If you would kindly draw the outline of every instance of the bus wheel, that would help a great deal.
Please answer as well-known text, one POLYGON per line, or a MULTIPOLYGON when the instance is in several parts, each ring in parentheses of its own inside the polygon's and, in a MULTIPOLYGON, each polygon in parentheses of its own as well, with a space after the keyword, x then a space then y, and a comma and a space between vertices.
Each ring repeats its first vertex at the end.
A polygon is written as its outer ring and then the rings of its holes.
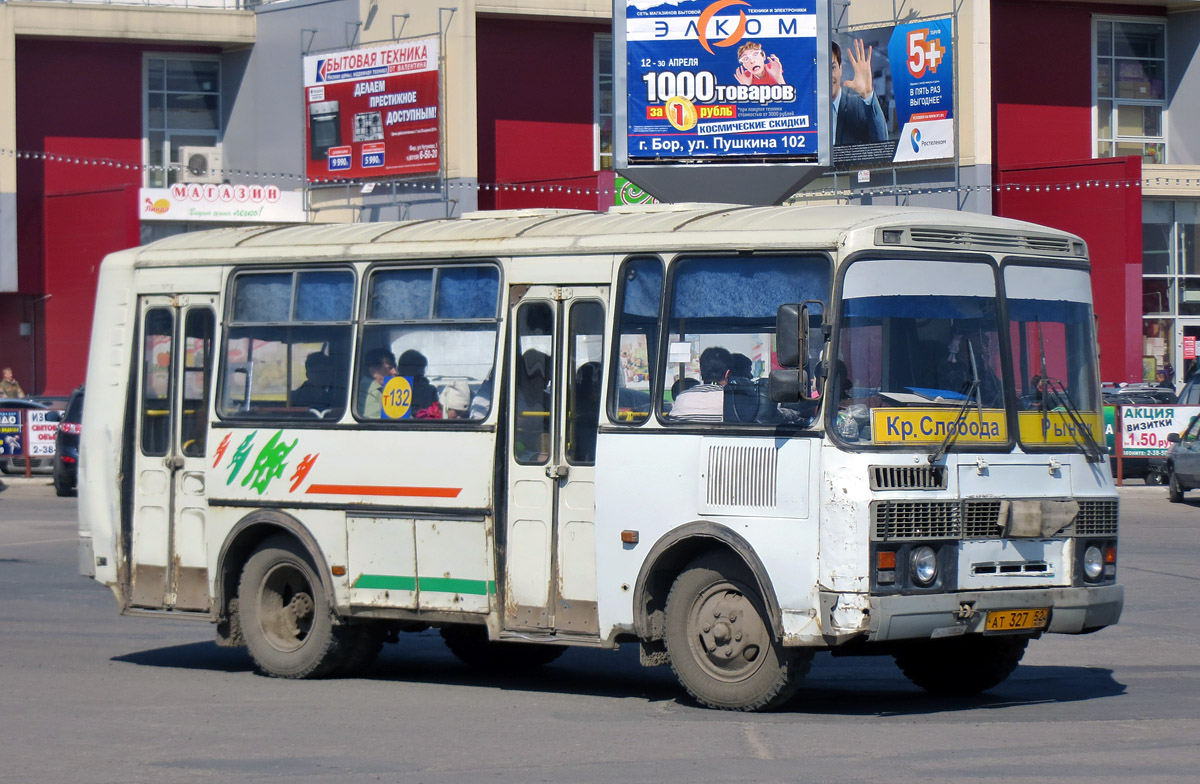
POLYGON ((781 705, 793 696, 811 663, 811 652, 782 646, 773 634, 755 581, 740 560, 722 554, 708 554, 695 559, 676 580, 667 599, 665 641, 672 668, 687 692, 700 704, 717 709, 749 711, 764 710, 781 705))
POLYGON ((1011 675, 1024 655, 1029 638, 1006 636, 987 637, 977 635, 914 645, 894 653, 894 659, 906 677, 916 685, 933 694, 953 696, 965 696, 977 694, 997 686, 1011 675))
POLYGON ((473 668, 492 671, 509 670, 531 670, 553 662, 565 652, 566 646, 550 644, 490 641, 485 627, 473 625, 441 627, 440 633, 449 650, 462 662, 473 668))
POLYGON ((278 677, 297 679, 319 677, 332 673, 346 659, 351 627, 335 627, 323 586, 307 552, 293 538, 276 535, 264 541, 249 558, 243 570, 238 592, 240 620, 248 649, 255 663, 264 673, 278 677))

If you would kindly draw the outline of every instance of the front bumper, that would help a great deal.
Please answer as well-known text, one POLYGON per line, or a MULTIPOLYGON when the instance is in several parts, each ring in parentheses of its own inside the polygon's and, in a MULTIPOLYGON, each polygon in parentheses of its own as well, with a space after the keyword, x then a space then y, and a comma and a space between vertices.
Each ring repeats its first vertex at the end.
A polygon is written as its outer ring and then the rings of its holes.
POLYGON ((983 632, 986 611, 1034 608, 1050 608, 1049 626, 1044 630, 1051 633, 1080 634, 1118 623, 1123 606, 1124 590, 1121 585, 1010 590, 969 591, 931 595, 869 597, 868 638, 872 641, 907 640, 983 632))

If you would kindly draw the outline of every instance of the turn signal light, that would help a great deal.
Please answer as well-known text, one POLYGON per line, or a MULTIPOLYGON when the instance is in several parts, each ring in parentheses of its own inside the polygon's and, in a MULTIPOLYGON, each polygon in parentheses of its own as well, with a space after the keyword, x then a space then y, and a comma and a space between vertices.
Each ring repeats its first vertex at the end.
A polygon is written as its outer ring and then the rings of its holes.
POLYGON ((637 544, 639 541, 639 532, 635 530, 625 530, 621 532, 621 542, 628 544, 637 544))
POLYGON ((1116 558, 1116 545, 1109 545, 1105 547, 1104 556, 1104 560, 1105 564, 1115 564, 1116 558))
POLYGON ((896 559, 896 553, 893 551, 879 551, 877 554, 877 569, 895 569, 896 559))

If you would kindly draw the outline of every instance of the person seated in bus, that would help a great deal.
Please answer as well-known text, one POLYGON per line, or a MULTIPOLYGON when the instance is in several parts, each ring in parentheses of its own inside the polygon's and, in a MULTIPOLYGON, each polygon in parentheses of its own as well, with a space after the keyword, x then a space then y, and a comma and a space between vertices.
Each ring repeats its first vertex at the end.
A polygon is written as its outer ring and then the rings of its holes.
POLYGON ((676 380, 671 386, 672 400, 676 399, 683 392, 700 384, 699 380, 688 377, 683 377, 676 380))
POLYGON ((516 369, 516 420, 514 428, 514 454, 519 462, 528 463, 541 462, 548 458, 550 426, 550 396, 548 385, 551 369, 550 356, 536 349, 529 349, 521 356, 516 369))
POLYGON ((336 367, 333 359, 321 351, 309 353, 305 360, 305 381, 291 393, 291 405, 305 407, 318 412, 330 411, 337 402, 338 390, 335 384, 336 367))
POLYGON ((428 362, 425 356, 417 350, 411 349, 401 354, 396 364, 398 375, 409 378, 412 388, 412 405, 413 417, 417 419, 442 419, 442 410, 437 390, 425 375, 428 362))
POLYGON ((460 419, 464 420, 469 418, 471 398, 469 384, 465 381, 452 381, 443 388, 439 398, 445 419, 460 419))
POLYGON ((593 361, 583 364, 576 373, 574 399, 574 411, 569 413, 575 420, 573 448, 571 450, 571 457, 574 461, 587 463, 594 461, 599 422, 599 414, 601 383, 601 368, 600 363, 593 361))
POLYGON ((469 418, 473 420, 482 420, 487 418, 490 409, 493 392, 493 371, 489 370, 487 377, 479 386, 471 398, 469 412, 469 418))
POLYGON ((364 357, 364 366, 365 374, 372 380, 368 387, 362 411, 363 418, 378 419, 383 417, 382 406, 382 395, 384 385, 393 377, 398 375, 394 353, 385 348, 380 347, 369 350, 364 357))
POLYGON ((725 348, 713 346, 706 349, 701 353, 700 360, 701 383, 689 389, 682 391, 675 400, 669 414, 670 419, 677 421, 706 422, 722 422, 724 418, 724 388, 728 382, 732 357, 731 353, 725 348))

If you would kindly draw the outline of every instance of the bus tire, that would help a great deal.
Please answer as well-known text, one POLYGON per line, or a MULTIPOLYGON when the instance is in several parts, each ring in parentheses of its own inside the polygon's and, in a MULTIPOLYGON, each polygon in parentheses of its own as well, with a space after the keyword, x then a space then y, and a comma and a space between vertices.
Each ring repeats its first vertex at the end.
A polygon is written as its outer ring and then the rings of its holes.
POLYGON ((811 663, 811 653, 801 649, 784 647, 774 635, 756 582, 743 562, 726 554, 705 554, 694 560, 676 579, 668 596, 666 608, 665 643, 673 671, 690 696, 700 704, 715 709, 747 711, 767 710, 782 705, 794 695, 811 663))
POLYGON ((238 594, 240 622, 251 657, 262 672, 275 677, 295 679, 322 677, 331 673, 346 660, 351 627, 335 627, 324 587, 307 551, 293 538, 286 536, 271 536, 259 545, 243 567, 238 594))
POLYGON ((566 646, 538 643, 502 642, 489 640, 486 627, 473 625, 441 627, 440 633, 448 649, 463 663, 473 668, 486 671, 521 670, 532 670, 553 662, 565 652, 566 646))
POLYGON ((1009 677, 1021 661, 1029 641, 1029 637, 973 635, 946 640, 913 645, 896 652, 893 657, 903 673, 912 683, 933 694, 948 696, 967 696, 977 694, 997 686, 1009 677))

